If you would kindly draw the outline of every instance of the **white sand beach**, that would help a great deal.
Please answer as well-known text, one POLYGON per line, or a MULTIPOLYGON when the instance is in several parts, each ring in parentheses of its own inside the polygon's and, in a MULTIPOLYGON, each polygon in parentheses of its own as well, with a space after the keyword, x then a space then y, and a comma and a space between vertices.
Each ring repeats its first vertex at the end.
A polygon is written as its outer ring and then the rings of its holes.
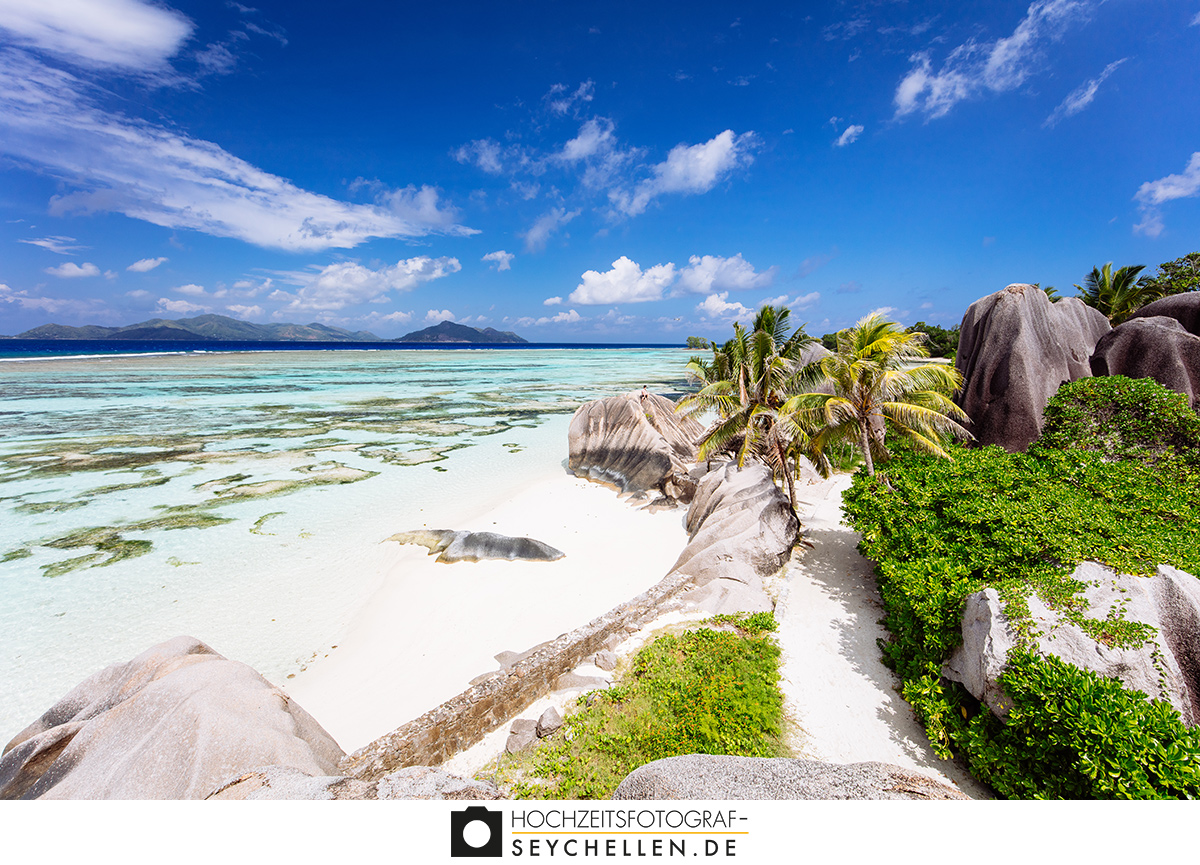
POLYGON ((503 651, 521 652, 583 624, 654 585, 665 575, 685 545, 684 509, 651 511, 618 496, 614 488, 562 474, 536 481, 484 510, 447 506, 443 512, 429 511, 426 526, 396 525, 395 532, 419 528, 462 529, 530 537, 552 545, 567 554, 556 562, 487 561, 440 564, 422 547, 378 540, 396 549, 382 586, 326 655, 284 684, 287 690, 349 753, 465 690, 472 679, 499 666, 493 657, 503 651))

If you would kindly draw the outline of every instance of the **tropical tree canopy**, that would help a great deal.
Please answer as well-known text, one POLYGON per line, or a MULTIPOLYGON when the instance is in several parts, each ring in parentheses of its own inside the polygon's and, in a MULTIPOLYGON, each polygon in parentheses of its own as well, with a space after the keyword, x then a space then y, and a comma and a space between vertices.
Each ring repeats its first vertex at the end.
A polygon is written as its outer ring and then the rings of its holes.
POLYGON ((1157 286, 1147 278, 1138 278, 1145 265, 1121 267, 1114 272, 1110 261, 1102 267, 1095 267, 1087 277, 1083 286, 1075 285, 1083 302, 1101 312, 1114 324, 1118 324, 1143 305, 1162 296, 1157 286))
POLYGON ((906 437, 920 450, 949 458, 940 441, 943 434, 964 439, 972 436, 961 424, 970 420, 949 397, 962 386, 962 375, 951 365, 918 363, 928 356, 924 334, 907 332, 875 312, 837 334, 837 350, 820 361, 820 370, 831 394, 812 391, 791 396, 779 409, 783 432, 808 441, 808 448, 819 456, 829 445, 841 441, 853 441, 860 448, 869 474, 874 475, 875 456, 888 456, 883 440, 884 422, 889 422, 893 433, 906 437))
POLYGON ((1191 291, 1200 290, 1200 252, 1194 252, 1175 260, 1162 263, 1157 274, 1150 280, 1160 297, 1191 291))

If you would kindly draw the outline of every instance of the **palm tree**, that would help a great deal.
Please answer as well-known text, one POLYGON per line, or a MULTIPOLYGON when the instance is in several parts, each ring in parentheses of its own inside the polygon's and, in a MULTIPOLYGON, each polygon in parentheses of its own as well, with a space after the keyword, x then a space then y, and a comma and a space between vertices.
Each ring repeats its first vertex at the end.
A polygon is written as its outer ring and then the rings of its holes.
POLYGON ((1083 302, 1104 314, 1112 324, 1118 324, 1143 305, 1162 296, 1161 289, 1147 278, 1137 278, 1145 265, 1121 267, 1113 273, 1111 261, 1101 268, 1095 267, 1087 277, 1083 286, 1075 285, 1083 302))
POLYGON ((700 390, 680 401, 677 410, 686 415, 713 409, 718 417, 704 435, 697 453, 698 458, 707 459, 723 451, 732 451, 740 467, 749 459, 758 459, 783 476, 790 498, 794 503, 794 478, 789 465, 795 435, 785 436, 777 426, 779 410, 794 389, 802 371, 801 360, 804 349, 815 340, 806 333, 802 324, 791 334, 790 311, 785 307, 764 306, 758 313, 749 332, 739 323, 734 324, 734 337, 719 348, 714 344, 712 362, 693 357, 687 368, 689 375, 701 385, 700 390))
POLYGON ((901 326, 873 313, 837 335, 837 351, 820 361, 820 368, 833 393, 807 392, 789 398, 780 408, 781 422, 787 431, 815 430, 807 435, 817 453, 836 441, 853 441, 861 450, 869 475, 876 473, 872 449, 886 458, 887 452, 883 444, 883 421, 890 421, 893 431, 909 439, 920 450, 949 458, 939 439, 946 434, 963 439, 973 437, 958 421, 970 420, 949 397, 962 386, 962 375, 950 365, 912 363, 928 356, 922 333, 906 333, 901 326))

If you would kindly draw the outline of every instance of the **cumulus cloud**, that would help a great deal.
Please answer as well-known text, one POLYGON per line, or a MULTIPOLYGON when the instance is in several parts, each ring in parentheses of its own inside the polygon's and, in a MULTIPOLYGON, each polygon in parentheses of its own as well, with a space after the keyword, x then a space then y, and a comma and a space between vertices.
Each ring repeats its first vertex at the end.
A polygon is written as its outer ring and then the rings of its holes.
POLYGON ((229 305, 225 309, 242 319, 249 318, 258 318, 264 316, 264 311, 262 307, 257 305, 229 305))
POLYGON ((487 262, 494 262, 494 269, 497 271, 506 271, 511 270, 511 261, 515 258, 515 254, 509 253, 503 250, 500 250, 484 255, 481 260, 487 262))
POLYGON ((1134 232, 1157 238, 1164 228, 1159 207, 1164 203, 1178 199, 1194 197, 1200 194, 1200 152, 1194 152, 1182 174, 1172 174, 1154 181, 1150 181, 1142 184, 1135 196, 1141 211, 1141 222, 1134 226, 1134 232))
POLYGON ((845 129, 835 142, 835 146, 839 147, 843 147, 857 140, 864 130, 864 126, 860 125, 851 125, 845 129))
POLYGON ((695 294, 709 294, 722 290, 747 290, 765 287, 771 284, 777 271, 775 266, 759 274, 739 253, 731 257, 705 255, 689 257, 689 265, 681 270, 679 276, 679 288, 685 292, 695 294))
POLYGON ((561 312, 553 316, 545 316, 536 318, 532 317, 523 317, 518 319, 513 323, 517 326, 525 327, 530 326, 542 326, 552 324, 561 324, 576 323, 585 320, 576 310, 572 309, 568 311, 561 312))
POLYGON ((63 236, 51 236, 37 239, 18 239, 19 242, 40 247, 59 254, 71 255, 76 251, 86 248, 75 244, 75 238, 63 236))
POLYGON ((178 293, 193 296, 205 296, 206 292, 203 286, 193 283, 178 286, 171 290, 178 293))
POLYGON ((753 311, 738 302, 727 302, 728 291, 710 295, 696 306, 696 311, 709 319, 732 319, 749 315, 753 311))
POLYGON ((4 30, 12 43, 41 50, 77 64, 98 68, 118 68, 126 71, 145 72, 161 69, 193 32, 193 23, 179 12, 159 5, 138 0, 5 0, 0 5, 0 29, 4 30))
POLYGON ((199 305, 183 300, 174 300, 166 298, 159 298, 156 313, 165 314, 171 313, 180 314, 208 312, 212 311, 210 307, 199 305))
POLYGON ((895 116, 900 117, 920 111, 929 119, 945 116, 959 102, 986 91, 997 93, 1012 91, 1019 87, 1034 73, 1046 44, 1059 38, 1067 26, 1085 15, 1094 4, 1092 0, 1040 0, 1031 5, 1011 35, 989 43, 982 43, 970 40, 951 51, 941 68, 935 72, 929 52, 919 52, 910 58, 913 66, 898 86, 894 96, 895 116))
POLYGON ((153 124, 106 112, 93 103, 86 84, 67 72, 47 67, 21 51, 0 50, 0 152, 18 161, 43 167, 76 190, 51 199, 52 215, 74 212, 116 212, 164 227, 191 229, 215 236, 236 238, 260 246, 296 251, 352 247, 372 237, 414 237, 437 233, 461 235, 476 233, 452 221, 447 210, 436 205, 436 190, 401 189, 387 205, 353 205, 310 192, 241 160, 216 145, 153 124))
POLYGON ((564 299, 560 296, 555 296, 547 298, 543 301, 543 305, 548 306, 562 305, 564 299))
POLYGON ((592 270, 587 271, 581 276, 582 281, 567 299, 572 303, 587 305, 654 301, 662 299, 664 289, 674 281, 676 276, 674 263, 656 265, 643 272, 639 265, 624 255, 613 262, 610 270, 603 273, 592 270))
POLYGON ((100 275, 100 269, 94 264, 86 261, 82 266, 78 265, 73 262, 66 262, 58 266, 45 268, 45 272, 56 277, 65 278, 93 277, 100 275))
POLYGON ((390 293, 409 291, 423 283, 442 278, 461 270, 461 265, 457 258, 418 256, 375 271, 355 262, 339 262, 314 271, 289 272, 279 275, 286 283, 301 286, 294 294, 278 290, 271 295, 271 299, 288 301, 287 309, 324 311, 339 310, 349 306, 367 302, 385 302, 390 293))
POLYGON ((86 314, 95 315, 105 311, 102 303, 95 299, 82 300, 70 298, 59 298, 39 296, 31 296, 26 290, 15 290, 5 284, 0 284, 0 303, 13 304, 24 310, 35 310, 50 314, 70 313, 82 315, 86 314))
POLYGON ((1101 84, 1121 65, 1129 58, 1122 58, 1107 65, 1100 75, 1093 79, 1086 81, 1067 96, 1046 119, 1043 126, 1052 127, 1062 120, 1075 115, 1084 110, 1094 99, 1101 84))
POLYGON ((168 260, 166 257, 157 257, 155 258, 147 258, 136 261, 125 268, 128 271, 144 273, 154 269, 168 260))
POLYGON ((562 226, 568 223, 582 212, 580 208, 569 212, 563 207, 553 208, 537 220, 529 230, 522 235, 525 241, 526 250, 532 252, 540 251, 544 249, 550 237, 562 226))
POLYGON ((455 316, 449 309, 437 310, 431 309, 427 311, 424 320, 431 324, 439 324, 444 321, 455 321, 455 316))
POLYGON ((614 124, 608 118, 591 118, 581 126, 578 136, 569 140, 555 156, 557 160, 567 163, 574 163, 591 158, 615 145, 614 124))
POLYGON ((659 196, 667 193, 697 194, 709 191, 722 179, 738 167, 753 162, 752 152, 757 140, 753 132, 737 135, 730 130, 726 130, 707 142, 694 145, 679 144, 670 151, 666 160, 651 167, 652 176, 641 181, 631 190, 612 190, 608 197, 616 210, 628 216, 634 216, 644 212, 649 203, 659 196))

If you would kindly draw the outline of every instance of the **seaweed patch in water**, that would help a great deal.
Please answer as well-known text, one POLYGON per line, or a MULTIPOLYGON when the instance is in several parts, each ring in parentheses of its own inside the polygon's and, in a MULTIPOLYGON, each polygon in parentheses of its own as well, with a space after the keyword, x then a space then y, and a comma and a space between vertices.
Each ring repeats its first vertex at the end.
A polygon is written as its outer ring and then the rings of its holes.
POLYGON ((281 511, 279 512, 271 512, 264 515, 257 520, 249 531, 254 534, 268 536, 274 536, 274 533, 263 531, 263 527, 268 520, 286 513, 281 511))

